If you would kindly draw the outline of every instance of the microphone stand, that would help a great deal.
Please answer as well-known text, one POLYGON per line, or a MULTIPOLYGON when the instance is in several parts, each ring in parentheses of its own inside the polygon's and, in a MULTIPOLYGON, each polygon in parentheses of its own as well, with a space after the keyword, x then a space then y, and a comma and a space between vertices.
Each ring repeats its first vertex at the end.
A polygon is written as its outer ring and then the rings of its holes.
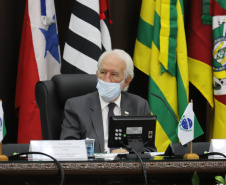
POLYGON ((170 112, 174 118, 177 122, 178 124, 179 122, 176 116, 169 107, 163 99, 163 98, 153 93, 150 93, 153 95, 158 98, 162 100, 162 101, 170 112))

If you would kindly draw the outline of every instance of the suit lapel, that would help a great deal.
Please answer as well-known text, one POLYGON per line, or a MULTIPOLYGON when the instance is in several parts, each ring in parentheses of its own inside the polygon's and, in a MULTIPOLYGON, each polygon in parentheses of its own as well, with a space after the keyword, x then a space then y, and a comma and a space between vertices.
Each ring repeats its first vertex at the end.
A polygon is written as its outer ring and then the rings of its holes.
POLYGON ((95 142, 96 144, 99 143, 100 151, 103 152, 104 152, 104 135, 103 128, 102 113, 100 103, 98 92, 97 92, 95 93, 94 94, 93 99, 90 105, 90 108, 91 118, 93 122, 93 125, 98 139, 99 140, 95 142))
POLYGON ((133 114, 132 109, 129 103, 129 102, 126 97, 125 93, 122 92, 121 95, 121 115, 124 116, 128 116, 133 114))

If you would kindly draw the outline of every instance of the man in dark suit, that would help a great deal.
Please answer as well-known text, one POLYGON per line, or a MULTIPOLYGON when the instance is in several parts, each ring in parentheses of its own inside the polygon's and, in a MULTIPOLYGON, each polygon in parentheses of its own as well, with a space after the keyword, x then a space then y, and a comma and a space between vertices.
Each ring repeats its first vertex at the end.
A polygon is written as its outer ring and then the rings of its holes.
POLYGON ((65 117, 62 126, 61 139, 87 139, 85 138, 95 139, 94 152, 99 153, 109 152, 109 149, 107 145, 108 141, 108 112, 109 110, 108 103, 115 103, 113 110, 114 115, 150 115, 150 109, 146 100, 136 95, 125 92, 133 78, 134 74, 133 69, 133 62, 130 56, 122 50, 117 49, 115 50, 109 51, 102 54, 98 62, 98 69, 96 73, 98 80, 97 87, 98 91, 82 96, 69 99, 65 105, 65 117))

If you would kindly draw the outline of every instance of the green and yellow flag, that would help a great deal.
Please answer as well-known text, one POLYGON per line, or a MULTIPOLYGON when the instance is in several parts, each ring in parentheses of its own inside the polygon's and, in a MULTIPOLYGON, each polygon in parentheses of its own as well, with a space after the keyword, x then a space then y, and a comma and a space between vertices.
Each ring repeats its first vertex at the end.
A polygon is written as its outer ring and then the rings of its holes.
POLYGON ((178 123, 171 114, 170 112, 162 101, 150 93, 153 93, 161 97, 168 105, 173 112, 177 117, 177 119, 181 117, 188 103, 188 90, 189 88, 188 73, 187 52, 186 41, 184 26, 183 7, 183 0, 143 0, 141 10, 137 36, 134 54, 134 65, 140 70, 149 76, 149 103, 152 114, 157 115, 156 140, 156 147, 159 152, 165 151, 168 145, 172 142, 178 142, 178 138, 175 130, 177 129, 178 123))

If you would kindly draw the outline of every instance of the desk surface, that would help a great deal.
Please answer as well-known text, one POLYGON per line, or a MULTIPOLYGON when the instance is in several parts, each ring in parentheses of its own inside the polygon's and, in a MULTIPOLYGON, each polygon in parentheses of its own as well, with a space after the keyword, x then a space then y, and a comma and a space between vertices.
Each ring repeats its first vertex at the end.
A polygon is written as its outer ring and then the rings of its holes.
MULTIPOLYGON (((219 173, 224 172, 226 173, 226 160, 170 160, 166 161, 158 160, 147 160, 143 162, 148 173, 188 173, 196 171, 199 172, 206 173, 214 171, 219 173)), ((101 174, 111 174, 113 170, 117 173, 141 173, 141 163, 138 161, 134 161, 120 160, 118 161, 92 161, 64 162, 60 162, 62 166, 65 171, 65 174, 71 174, 71 173, 79 175, 80 174, 93 174, 97 173, 98 175, 101 171, 101 174)), ((56 172, 59 170, 53 162, 40 162, 18 161, 12 161, 8 162, 0 162, 0 176, 7 173, 9 170, 15 174, 19 174, 23 172, 23 171, 27 171, 27 173, 33 173, 33 171, 45 171, 47 176, 49 172, 50 173, 56 172)))
MULTIPOLYGON (((195 170, 198 174, 201 182, 205 182, 205 184, 214 184, 214 177, 217 175, 226 175, 226 160, 181 160, 171 159, 169 160, 145 160, 144 163, 147 172, 148 178, 162 183, 159 184, 191 184, 191 178, 195 170)), ((116 178, 123 180, 127 179, 128 183, 123 184, 136 184, 143 181, 143 177, 141 165, 139 161, 130 160, 108 161, 94 160, 96 161, 74 162, 60 162, 64 170, 66 183, 64 184, 69 184, 79 179, 82 182, 79 184, 100 184, 100 181, 108 181, 109 179, 116 178), (91 182, 86 180, 91 179, 91 182)), ((15 178, 10 178, 11 185, 16 180, 15 184, 18 184, 18 180, 35 180, 38 185, 40 178, 48 184, 52 183, 54 184, 58 184, 59 179, 55 178, 59 176, 59 170, 53 162, 45 162, 11 161, 9 162, 0 162, 0 177, 2 180, 2 184, 8 184, 10 176, 15 178)), ((39 184, 44 184, 43 182, 39 184)))

